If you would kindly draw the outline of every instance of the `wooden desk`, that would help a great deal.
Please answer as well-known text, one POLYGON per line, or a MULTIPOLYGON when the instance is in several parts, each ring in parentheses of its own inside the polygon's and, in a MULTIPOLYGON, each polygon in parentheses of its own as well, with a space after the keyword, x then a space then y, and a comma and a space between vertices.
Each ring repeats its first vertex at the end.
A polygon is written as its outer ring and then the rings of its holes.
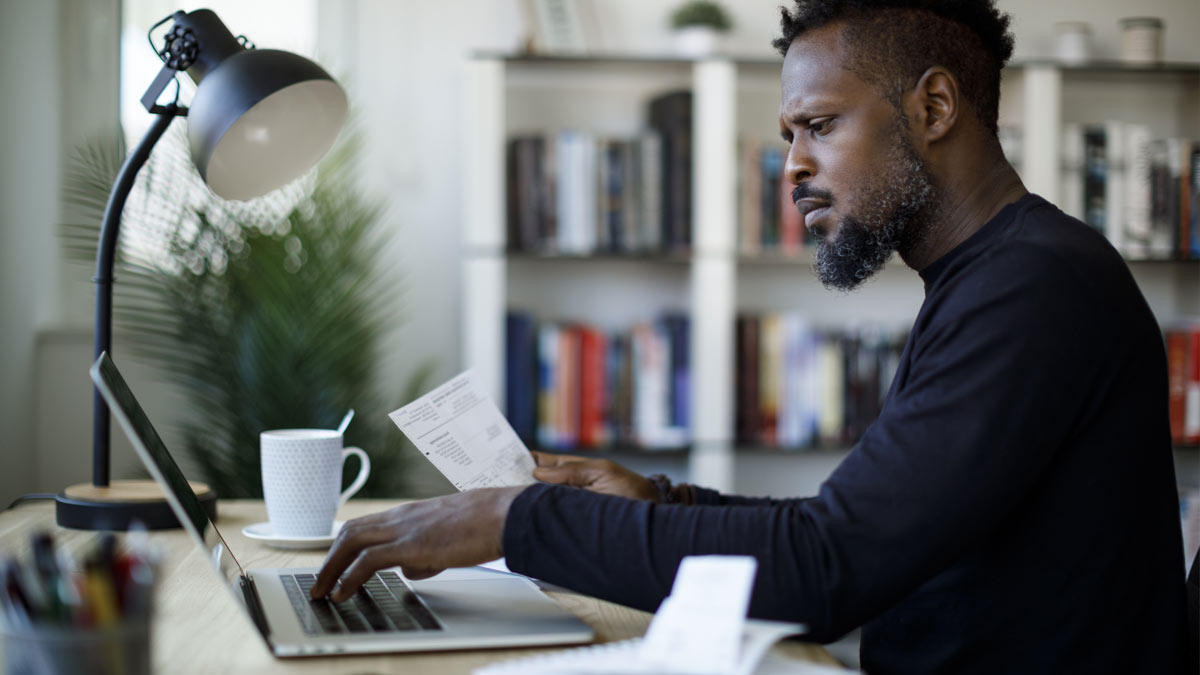
MULTIPOLYGON (((246 615, 236 605, 232 595, 221 588, 221 581, 182 530, 154 533, 154 539, 164 548, 165 556, 156 601, 157 610, 152 635, 153 662, 157 673, 407 673, 467 673, 489 662, 550 651, 564 647, 442 652, 365 656, 345 656, 279 660, 272 657, 246 615)), ((218 526, 240 563, 246 568, 320 565, 325 551, 287 551, 270 548, 241 534, 243 526, 267 519, 262 501, 220 501, 218 526)), ((643 635, 651 614, 568 591, 556 590, 548 594, 594 628, 601 643, 643 635)), ((95 534, 56 528, 52 503, 35 503, 0 513, 0 550, 26 555, 31 531, 54 530, 60 544, 76 551, 87 547, 95 534)), ((798 661, 837 664, 820 646, 788 640, 776 646, 777 653, 798 661)), ((341 520, 388 508, 398 502, 358 500, 349 502, 337 516, 341 520)))

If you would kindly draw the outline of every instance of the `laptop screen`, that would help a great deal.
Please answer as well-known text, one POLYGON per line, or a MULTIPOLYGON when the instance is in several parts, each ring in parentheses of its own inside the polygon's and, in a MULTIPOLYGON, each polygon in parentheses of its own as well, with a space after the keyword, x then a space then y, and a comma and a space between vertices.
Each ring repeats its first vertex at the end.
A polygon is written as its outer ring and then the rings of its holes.
POLYGON ((220 533, 189 486, 188 482, 110 357, 104 352, 90 369, 91 377, 152 476, 162 487, 173 510, 181 522, 208 554, 209 561, 223 577, 230 588, 244 574, 244 570, 233 556, 220 533))

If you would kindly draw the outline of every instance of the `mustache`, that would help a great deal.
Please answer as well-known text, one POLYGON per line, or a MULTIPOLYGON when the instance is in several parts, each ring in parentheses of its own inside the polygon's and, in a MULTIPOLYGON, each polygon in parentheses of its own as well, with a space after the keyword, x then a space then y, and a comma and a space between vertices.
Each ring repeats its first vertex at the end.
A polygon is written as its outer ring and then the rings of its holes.
POLYGON ((802 183, 794 188, 791 195, 793 203, 797 203, 802 199, 814 199, 833 204, 833 195, 826 190, 819 190, 806 183, 802 183))

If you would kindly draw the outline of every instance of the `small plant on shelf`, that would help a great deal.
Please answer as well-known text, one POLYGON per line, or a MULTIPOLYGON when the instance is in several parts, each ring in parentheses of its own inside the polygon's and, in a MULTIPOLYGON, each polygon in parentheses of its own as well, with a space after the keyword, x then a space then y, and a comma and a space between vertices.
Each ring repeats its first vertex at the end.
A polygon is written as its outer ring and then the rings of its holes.
POLYGON ((671 17, 672 27, 676 30, 697 27, 705 27, 718 32, 727 32, 732 28, 732 24, 725 10, 719 4, 705 0, 695 0, 685 3, 674 10, 671 17))
POLYGON ((689 57, 705 56, 720 51, 721 34, 728 32, 732 27, 732 23, 725 9, 719 4, 706 0, 692 0, 677 7, 671 14, 670 22, 674 32, 677 53, 689 57))

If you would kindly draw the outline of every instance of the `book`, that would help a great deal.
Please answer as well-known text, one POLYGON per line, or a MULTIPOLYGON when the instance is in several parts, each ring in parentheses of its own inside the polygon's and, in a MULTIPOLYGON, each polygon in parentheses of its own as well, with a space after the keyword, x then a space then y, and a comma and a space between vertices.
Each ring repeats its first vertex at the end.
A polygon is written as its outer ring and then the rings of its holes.
POLYGON ((594 327, 584 326, 579 329, 580 366, 579 371, 579 432, 578 445, 582 447, 596 447, 602 445, 606 440, 604 417, 606 404, 604 399, 607 387, 606 382, 607 374, 605 366, 606 342, 604 335, 594 327))
POLYGON ((1183 433, 1184 443, 1190 445, 1200 444, 1200 323, 1191 326, 1188 332, 1187 373, 1187 381, 1186 385, 1183 433))
POLYGON ((1109 121, 1104 124, 1105 143, 1104 206, 1103 231, 1110 242, 1119 252, 1125 249, 1124 237, 1125 227, 1124 221, 1125 211, 1124 201, 1126 194, 1126 125, 1118 121, 1109 121))
POLYGON ((767 446, 777 445, 780 402, 782 392, 783 340, 782 317, 777 314, 768 314, 761 317, 760 324, 759 368, 759 383, 760 427, 758 437, 760 443, 767 446))
POLYGON ((1084 127, 1083 145, 1084 155, 1082 197, 1083 195, 1084 223, 1103 233, 1106 229, 1106 220, 1107 168, 1106 129, 1101 126, 1084 127))
POLYGON ((653 130, 646 130, 637 139, 638 158, 637 171, 640 176, 638 235, 636 242, 636 250, 647 251, 659 250, 663 247, 662 224, 663 220, 662 177, 663 154, 661 134, 653 130))
POLYGON ((540 446, 550 448, 558 447, 561 443, 557 421, 559 417, 558 409, 560 404, 558 390, 560 379, 557 370, 559 366, 559 328, 555 323, 546 322, 539 327, 537 356, 539 377, 537 439, 540 446))
POLYGON ((1151 147, 1152 133, 1147 125, 1131 124, 1126 127, 1126 181, 1123 247, 1118 249, 1123 254, 1130 258, 1136 259, 1145 258, 1148 254, 1151 226, 1151 147))
POLYGON ((741 146, 741 161, 739 167, 740 189, 740 227, 739 248, 744 255, 755 255, 761 252, 762 245, 762 217, 760 196, 761 186, 761 168, 760 163, 761 143, 753 139, 743 139, 741 146))
POLYGON ((505 403, 506 415, 518 436, 527 443, 534 443, 537 438, 537 397, 539 373, 537 359, 537 324, 531 315, 518 312, 509 312, 506 317, 505 342, 505 403))
POLYGON ((761 424, 760 418, 759 349, 759 318, 755 316, 739 316, 736 320, 736 333, 735 337, 737 397, 735 403, 735 426, 737 439, 744 443, 757 443, 761 424))
POLYGON ((1200 141, 1192 144, 1190 159, 1190 175, 1191 183, 1190 192, 1191 204, 1189 218, 1189 230, 1188 237, 1189 245, 1187 249, 1188 253, 1187 257, 1191 259, 1200 259, 1200 141))
POLYGON ((692 168, 692 94, 688 90, 664 94, 652 100, 649 105, 649 126, 660 135, 662 152, 661 173, 663 248, 670 252, 686 252, 691 246, 692 168))
POLYGON ((1082 124, 1068 123, 1063 126, 1063 142, 1060 177, 1062 188, 1062 209, 1065 213, 1082 221, 1086 219, 1083 191, 1084 173, 1084 134, 1082 124))

